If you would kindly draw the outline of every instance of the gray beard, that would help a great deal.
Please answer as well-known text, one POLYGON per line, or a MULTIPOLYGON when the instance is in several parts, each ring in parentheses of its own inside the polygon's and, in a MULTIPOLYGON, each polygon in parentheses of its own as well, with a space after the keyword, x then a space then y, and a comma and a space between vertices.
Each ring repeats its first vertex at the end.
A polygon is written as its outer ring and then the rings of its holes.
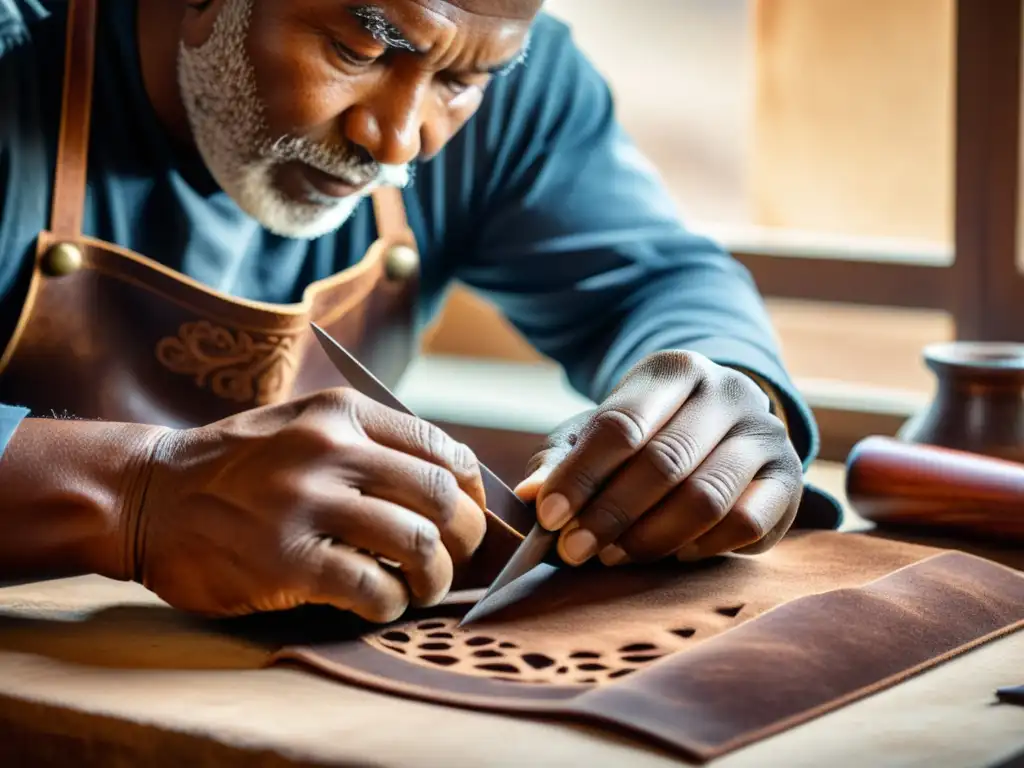
POLYGON ((209 39, 199 47, 189 48, 182 44, 179 50, 178 71, 180 89, 196 145, 213 178, 241 209, 271 232, 288 238, 315 239, 339 229, 372 190, 383 185, 405 187, 411 178, 408 166, 368 165, 364 159, 300 137, 286 136, 271 138, 257 90, 254 68, 249 60, 246 45, 254 0, 226 0, 216 19, 209 39), (320 195, 310 187, 306 201, 291 200, 274 186, 274 173, 282 164, 299 161, 333 176, 366 186, 354 195, 340 199, 320 195))

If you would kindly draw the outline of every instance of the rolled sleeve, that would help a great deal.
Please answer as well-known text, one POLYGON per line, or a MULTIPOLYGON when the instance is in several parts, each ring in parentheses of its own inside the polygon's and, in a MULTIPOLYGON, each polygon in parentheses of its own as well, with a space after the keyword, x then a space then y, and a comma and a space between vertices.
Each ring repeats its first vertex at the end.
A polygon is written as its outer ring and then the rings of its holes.
POLYGON ((29 410, 26 408, 8 405, 0 404, 0 458, 2 458, 11 439, 24 418, 28 416, 29 410))

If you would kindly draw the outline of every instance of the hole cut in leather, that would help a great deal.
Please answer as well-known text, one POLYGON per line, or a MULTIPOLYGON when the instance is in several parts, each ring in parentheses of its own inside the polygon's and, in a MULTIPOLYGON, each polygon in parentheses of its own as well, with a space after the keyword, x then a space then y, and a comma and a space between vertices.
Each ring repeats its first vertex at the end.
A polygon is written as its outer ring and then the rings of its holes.
POLYGON ((281 650, 275 659, 303 662, 348 682, 407 697, 478 710, 587 721, 626 730, 698 760, 708 760, 864 697, 990 640, 1024 628, 1024 574, 971 555, 853 534, 794 531, 768 553, 754 557, 733 556, 699 564, 668 564, 589 570, 540 566, 494 596, 501 601, 480 621, 459 628, 458 621, 472 605, 472 597, 456 597, 411 619, 358 637, 281 650), (424 647, 440 640, 451 646, 442 653, 424 647))
POLYGON ((529 650, 529 645, 498 640, 489 634, 477 634, 471 627, 460 628, 456 618, 405 625, 401 631, 387 631, 366 637, 365 641, 381 652, 405 657, 409 661, 468 675, 538 684, 581 685, 599 685, 628 675, 642 666, 658 660, 676 648, 649 642, 629 643, 612 648, 596 650, 571 650, 567 652, 547 652, 540 650, 529 650), (450 639, 441 644, 433 640, 439 633, 450 639), (437 655, 438 650, 447 651, 444 655, 437 655))

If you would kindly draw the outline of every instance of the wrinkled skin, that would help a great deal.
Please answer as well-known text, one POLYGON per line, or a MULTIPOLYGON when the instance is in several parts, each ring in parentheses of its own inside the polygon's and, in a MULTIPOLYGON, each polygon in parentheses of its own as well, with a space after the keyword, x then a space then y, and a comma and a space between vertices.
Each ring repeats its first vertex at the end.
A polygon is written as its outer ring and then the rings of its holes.
POLYGON ((483 486, 473 452, 428 423, 385 407, 349 389, 327 391, 283 405, 255 409, 199 429, 166 432, 158 441, 140 504, 125 526, 136 579, 176 607, 218 617, 281 610, 312 603, 332 605, 383 623, 397 618, 410 606, 435 606, 450 590, 455 568, 466 561, 481 543, 485 529, 483 486))
POLYGON ((517 489, 522 497, 537 500, 540 522, 550 530, 560 530, 559 553, 568 562, 579 565, 597 555, 607 565, 648 562, 673 555, 682 560, 697 560, 729 552, 760 553, 774 545, 792 525, 802 493, 802 466, 783 423, 771 413, 767 395, 746 374, 716 365, 701 355, 683 352, 656 353, 633 368, 601 407, 569 421, 553 434, 531 462, 532 475, 517 489))

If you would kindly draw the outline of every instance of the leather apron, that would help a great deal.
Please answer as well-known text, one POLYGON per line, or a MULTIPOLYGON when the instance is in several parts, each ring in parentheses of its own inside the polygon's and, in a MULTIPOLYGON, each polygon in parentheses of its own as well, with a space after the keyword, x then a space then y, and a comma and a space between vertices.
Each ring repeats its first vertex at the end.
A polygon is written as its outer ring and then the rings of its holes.
POLYGON ((344 383, 317 344, 308 324, 316 322, 361 359, 384 383, 393 386, 415 352, 414 311, 418 288, 418 258, 399 190, 383 188, 372 195, 379 237, 357 265, 308 286, 300 304, 280 305, 239 299, 211 289, 140 254, 83 235, 98 0, 73 0, 69 3, 63 99, 50 229, 39 235, 29 290, 17 327, 0 360, 0 401, 27 406, 38 416, 61 416, 184 427, 206 424, 250 408, 271 404, 344 383))

